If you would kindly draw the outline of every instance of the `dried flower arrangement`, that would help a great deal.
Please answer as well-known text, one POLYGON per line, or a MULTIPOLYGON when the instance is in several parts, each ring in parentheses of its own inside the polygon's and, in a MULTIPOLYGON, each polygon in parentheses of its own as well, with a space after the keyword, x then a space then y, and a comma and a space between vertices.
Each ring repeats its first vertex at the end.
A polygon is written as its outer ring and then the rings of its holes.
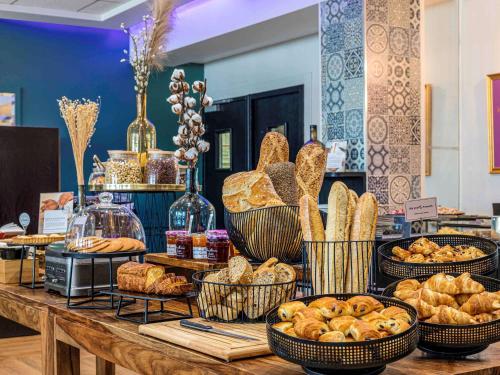
POLYGON ((85 152, 95 131, 95 127, 100 109, 100 98, 95 102, 87 99, 77 100, 71 100, 63 96, 58 102, 61 116, 64 120, 68 129, 73 151, 77 175, 78 185, 84 185, 83 165, 85 152))
POLYGON ((199 108, 197 112, 195 109, 197 102, 194 97, 189 96, 190 88, 189 83, 185 81, 185 72, 181 69, 174 69, 169 87, 171 95, 166 101, 172 105, 172 112, 179 116, 178 125, 178 134, 173 137, 174 144, 179 147, 175 154, 176 158, 186 163, 190 168, 194 168, 198 159, 199 154, 209 151, 210 144, 201 138, 205 132, 205 126, 203 123, 203 113, 205 108, 213 105, 213 99, 206 94, 207 85, 206 80, 193 82, 192 89, 194 93, 199 93, 199 108))
MULTIPOLYGON (((167 54, 165 47, 167 35, 171 29, 171 15, 176 3, 176 0, 153 0, 151 15, 147 15, 143 16, 143 26, 140 32, 136 35, 130 35, 133 50, 130 54, 127 50, 123 51, 127 58, 121 59, 121 62, 129 62, 133 68, 135 84, 134 89, 139 94, 145 94, 147 89, 150 73, 154 70, 162 71, 167 54)), ((124 33, 128 34, 130 33, 123 22, 120 26, 124 33)))

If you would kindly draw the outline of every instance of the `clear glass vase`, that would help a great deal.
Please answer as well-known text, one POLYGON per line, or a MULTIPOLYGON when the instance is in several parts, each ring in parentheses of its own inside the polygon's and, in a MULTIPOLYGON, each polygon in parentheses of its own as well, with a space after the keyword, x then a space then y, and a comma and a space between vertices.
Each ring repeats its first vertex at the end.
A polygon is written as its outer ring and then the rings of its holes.
POLYGON ((147 105, 147 95, 144 93, 140 93, 136 95, 137 113, 137 117, 129 126, 127 132, 127 150, 137 152, 142 167, 144 167, 147 160, 147 149, 154 149, 157 147, 156 132, 155 126, 147 119, 146 109, 147 105))
POLYGON ((198 193, 198 189, 196 168, 188 168, 186 175, 186 190, 185 194, 171 205, 169 212, 169 230, 184 230, 193 233, 202 233, 208 230, 215 229, 215 210, 213 206, 208 200, 198 193))

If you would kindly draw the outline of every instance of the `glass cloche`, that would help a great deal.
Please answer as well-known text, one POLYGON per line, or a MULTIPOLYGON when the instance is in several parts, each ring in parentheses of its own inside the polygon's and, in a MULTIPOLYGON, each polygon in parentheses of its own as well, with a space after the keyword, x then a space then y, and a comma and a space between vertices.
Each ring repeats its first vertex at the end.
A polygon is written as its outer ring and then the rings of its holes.
POLYGON ((91 253, 104 253, 145 250, 145 235, 142 223, 138 217, 128 208, 122 205, 117 205, 112 203, 113 195, 107 192, 99 194, 99 203, 84 208, 76 212, 70 221, 66 235, 65 242, 66 250, 91 253))

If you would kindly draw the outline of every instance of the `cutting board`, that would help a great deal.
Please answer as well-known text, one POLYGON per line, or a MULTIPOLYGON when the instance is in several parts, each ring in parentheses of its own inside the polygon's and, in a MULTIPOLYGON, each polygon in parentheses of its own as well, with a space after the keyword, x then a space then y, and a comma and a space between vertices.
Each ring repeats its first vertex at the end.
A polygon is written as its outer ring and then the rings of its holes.
POLYGON ((212 333, 204 332, 182 327, 179 321, 159 322, 161 323, 144 324, 139 326, 139 333, 154 337, 158 339, 184 347, 228 361, 245 358, 271 354, 268 344, 267 339, 265 323, 245 324, 208 322, 201 318, 193 318, 192 321, 211 326, 238 334, 249 336, 259 339, 259 341, 252 341, 233 338, 212 333))

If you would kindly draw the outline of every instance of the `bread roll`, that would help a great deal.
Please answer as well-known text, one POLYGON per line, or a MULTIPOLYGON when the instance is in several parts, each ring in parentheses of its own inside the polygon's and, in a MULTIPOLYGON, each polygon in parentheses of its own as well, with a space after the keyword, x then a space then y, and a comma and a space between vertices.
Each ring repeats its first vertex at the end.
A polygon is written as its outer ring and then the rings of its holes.
POLYGON ((229 281, 234 284, 248 284, 251 282, 253 275, 253 271, 252 267, 245 257, 241 256, 236 256, 231 258, 228 262, 229 274, 229 281))
POLYGON ((317 201, 320 192, 324 177, 327 155, 324 149, 319 144, 309 144, 302 147, 297 154, 296 163, 296 178, 299 191, 299 198, 306 194, 307 194, 317 201))
MULTIPOLYGON (((372 256, 372 247, 367 243, 352 243, 351 247, 346 275, 345 286, 347 293, 363 293, 367 291, 368 279, 372 256)), ((375 237, 378 214, 378 206, 376 198, 372 193, 366 192, 359 199, 356 208, 350 236, 350 241, 375 241, 375 237)))
POLYGON ((284 162, 289 162, 289 147, 288 142, 285 136, 280 133, 276 132, 268 132, 264 137, 261 144, 260 150, 260 154, 258 164, 256 170, 260 172, 264 171, 265 167, 275 163, 284 162))
MULTIPOLYGON (((351 214, 353 209, 351 197, 348 187, 343 183, 336 180, 332 186, 329 194, 327 224, 325 235, 327 241, 347 241, 349 238, 349 231, 351 219, 351 214)), ((330 243, 327 250, 326 259, 324 263, 324 270, 323 293, 344 293, 344 282, 348 263, 347 248, 342 244, 335 243, 330 243)))
POLYGON ((305 241, 319 241, 306 246, 308 254, 311 276, 311 280, 315 295, 323 293, 322 289, 323 271, 323 245, 320 241, 325 241, 325 234, 321 215, 316 200, 307 193, 300 198, 299 205, 300 219, 303 236, 305 241))
POLYGON ((279 162, 281 163, 276 163, 266 166, 265 171, 268 174, 277 193, 285 204, 297 206, 298 204, 298 188, 295 176, 295 164, 291 162, 279 162))
POLYGON ((242 172, 232 175, 225 179, 223 187, 222 198, 224 205, 230 212, 243 212, 251 209, 274 206, 280 205, 284 205, 274 188, 270 178, 267 174, 255 171, 242 172))

